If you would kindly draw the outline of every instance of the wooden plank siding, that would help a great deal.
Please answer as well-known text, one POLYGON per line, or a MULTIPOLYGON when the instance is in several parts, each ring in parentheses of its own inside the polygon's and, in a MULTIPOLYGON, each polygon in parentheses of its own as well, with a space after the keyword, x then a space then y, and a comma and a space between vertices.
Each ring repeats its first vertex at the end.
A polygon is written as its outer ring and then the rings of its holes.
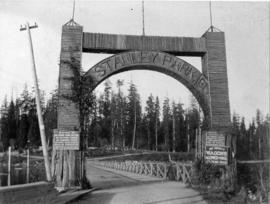
MULTIPOLYGON (((82 36, 83 30, 82 26, 63 25, 62 29, 61 46, 59 73, 58 99, 57 122, 57 129, 61 130, 70 131, 79 130, 80 123, 79 119, 80 115, 79 110, 79 106, 78 102, 71 99, 74 95, 74 90, 73 90, 75 74, 74 69, 77 67, 74 67, 72 60, 78 62, 78 70, 81 62, 82 44, 82 36)), ((56 187, 61 187, 65 188, 70 187, 76 187, 80 185, 82 176, 81 174, 82 170, 81 159, 82 161, 82 155, 81 151, 73 150, 57 150, 53 146, 52 161, 52 174, 56 181, 55 184, 56 187)))
POLYGON ((211 126, 213 130, 227 130, 231 126, 230 111, 228 84, 227 69, 226 56, 225 41, 225 37, 223 32, 208 32, 204 34, 206 41, 207 54, 202 58, 202 69, 203 73, 207 76, 209 83, 209 87, 211 110, 211 126))
POLYGON ((133 50, 142 51, 146 50, 149 51, 160 51, 169 53, 178 56, 195 56, 202 57, 206 52, 205 38, 181 37, 172 37, 150 36, 122 35, 116 34, 91 33, 83 32, 83 52, 98 53, 104 53, 115 54, 121 52, 133 50))
POLYGON ((57 124, 58 129, 62 129, 69 130, 79 129, 79 108, 78 104, 71 100, 66 97, 68 96, 73 96, 73 89, 72 89, 74 81, 74 72, 70 64, 71 62, 71 58, 75 58, 79 63, 81 62, 82 40, 82 33, 83 31, 81 26, 63 26, 62 29, 61 50, 60 59, 59 84, 58 92, 59 94, 58 117, 58 126, 57 124))

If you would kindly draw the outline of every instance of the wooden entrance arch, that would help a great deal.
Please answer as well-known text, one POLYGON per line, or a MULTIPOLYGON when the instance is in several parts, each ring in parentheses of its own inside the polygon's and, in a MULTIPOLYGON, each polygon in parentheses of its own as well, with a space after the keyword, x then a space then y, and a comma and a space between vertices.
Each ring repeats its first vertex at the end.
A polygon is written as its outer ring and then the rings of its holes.
MULTIPOLYGON (((62 26, 62 31, 59 76, 59 89, 58 93, 59 99, 58 110, 57 133, 70 135, 80 131, 79 112, 79 104, 75 101, 65 96, 74 94, 73 89, 75 81, 72 81, 78 71, 74 72, 73 59, 77 62, 79 68, 81 63, 82 52, 95 53, 106 53, 115 55, 102 61, 96 65, 85 74, 84 78, 90 77, 93 78, 93 88, 110 76, 124 71, 138 69, 144 69, 157 71, 168 75, 176 79, 187 87, 197 99, 201 106, 208 124, 209 130, 213 131, 226 132, 231 125, 226 57, 225 40, 224 32, 205 32, 202 37, 170 37, 148 36, 122 35, 91 33, 83 32, 83 27, 72 20, 62 26), (198 71, 195 67, 175 56, 192 56, 201 57, 202 61, 202 72, 198 71)), ((82 185, 84 178, 84 172, 83 161, 84 157, 82 149, 72 149, 60 150, 54 148, 53 153, 52 166, 52 170, 55 180, 56 186, 67 187, 82 185)))

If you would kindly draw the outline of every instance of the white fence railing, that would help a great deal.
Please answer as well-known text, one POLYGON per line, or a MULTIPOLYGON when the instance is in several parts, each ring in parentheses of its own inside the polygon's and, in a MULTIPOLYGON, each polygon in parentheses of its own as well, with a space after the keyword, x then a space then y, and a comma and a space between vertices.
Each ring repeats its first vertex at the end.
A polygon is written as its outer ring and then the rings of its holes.
POLYGON ((181 181, 185 183, 191 183, 191 179, 192 163, 187 163, 175 162, 171 163, 167 162, 141 161, 126 161, 122 162, 118 161, 99 161, 95 160, 97 161, 92 161, 95 165, 122 171, 132 172, 133 173, 152 176, 161 178, 166 179, 170 179, 178 181, 181 181))

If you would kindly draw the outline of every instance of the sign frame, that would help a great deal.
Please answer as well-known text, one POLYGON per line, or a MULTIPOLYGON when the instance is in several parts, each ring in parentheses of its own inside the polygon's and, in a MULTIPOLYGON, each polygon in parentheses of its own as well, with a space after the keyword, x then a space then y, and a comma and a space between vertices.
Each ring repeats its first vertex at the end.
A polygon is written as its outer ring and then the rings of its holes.
POLYGON ((54 129, 53 134, 53 148, 56 150, 80 150, 80 132, 78 131, 63 130, 59 129, 54 129))
POLYGON ((206 163, 209 163, 217 165, 222 165, 222 166, 230 164, 229 163, 229 157, 228 159, 229 151, 229 147, 227 146, 205 146, 205 152, 204 159, 206 163))

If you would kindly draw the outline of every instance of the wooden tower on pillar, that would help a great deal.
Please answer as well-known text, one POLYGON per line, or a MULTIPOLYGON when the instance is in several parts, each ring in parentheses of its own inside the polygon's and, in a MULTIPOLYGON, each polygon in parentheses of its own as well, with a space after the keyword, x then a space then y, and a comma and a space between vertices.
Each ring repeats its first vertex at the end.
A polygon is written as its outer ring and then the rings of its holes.
POLYGON ((228 129, 231 125, 229 95, 228 86, 227 65, 226 60, 225 37, 224 32, 207 32, 201 37, 205 38, 205 43, 207 51, 202 58, 202 71, 207 78, 209 82, 209 93, 210 111, 211 123, 210 130, 221 131, 228 131, 228 129))
POLYGON ((79 78, 80 73, 82 50, 83 27, 79 25, 72 19, 67 23, 62 26, 62 30, 61 47, 59 76, 58 99, 58 106, 57 115, 58 113, 57 129, 54 133, 54 140, 52 160, 52 175, 56 186, 64 189, 67 188, 77 187, 81 186, 84 174, 83 167, 83 154, 81 150, 80 137, 80 118, 78 98, 76 98, 76 78, 79 78))

